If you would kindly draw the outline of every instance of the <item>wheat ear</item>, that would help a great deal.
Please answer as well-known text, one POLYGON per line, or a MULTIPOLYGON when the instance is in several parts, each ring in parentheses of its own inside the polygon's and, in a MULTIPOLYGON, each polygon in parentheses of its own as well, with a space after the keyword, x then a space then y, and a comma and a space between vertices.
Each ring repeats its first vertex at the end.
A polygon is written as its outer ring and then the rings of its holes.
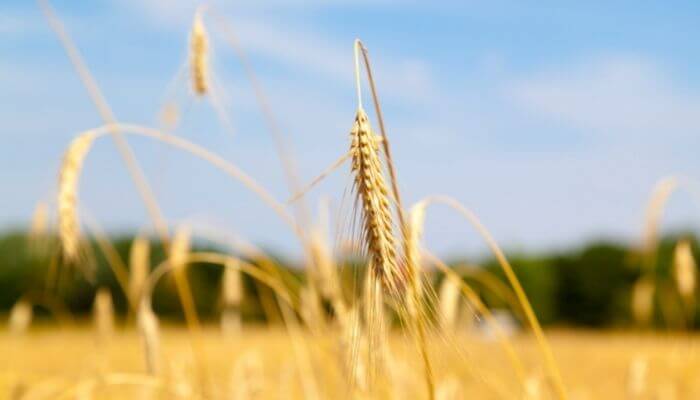
POLYGON ((132 304, 137 304, 141 296, 144 289, 144 285, 148 276, 150 269, 150 244, 148 238, 143 235, 139 235, 133 241, 130 249, 129 258, 129 276, 128 289, 132 304))
POLYGON ((195 15, 190 37, 190 66, 192 82, 192 87, 195 93, 200 96, 206 95, 209 89, 209 43, 208 36, 202 18, 202 10, 198 9, 195 15))
POLYGON ((383 175, 378 144, 375 135, 371 129, 367 115, 361 107, 357 112, 351 132, 352 171, 354 175, 354 183, 357 197, 361 212, 364 242, 371 260, 372 273, 379 277, 384 285, 396 293, 402 285, 402 275, 397 262, 397 257, 391 210, 388 190, 383 175))
POLYGON ((76 261, 79 257, 80 227, 77 214, 78 202, 77 188, 80 175, 84 160, 93 142, 95 135, 91 133, 87 133, 77 137, 71 142, 65 155, 60 169, 58 193, 58 201, 59 235, 62 245, 63 255, 66 261, 76 261))
MULTIPOLYGON (((381 143, 390 179, 392 197, 396 204, 396 209, 401 235, 405 244, 409 239, 409 232, 401 200, 396 171, 393 160, 385 127, 381 108, 367 50, 359 39, 354 42, 355 64, 355 74, 358 103, 358 115, 362 110, 361 86, 360 84, 359 73, 360 53, 364 62, 364 67, 367 77, 378 122, 381 140, 377 140, 372 134, 370 146, 365 148, 378 149, 379 144, 381 143)), ((400 294, 400 288, 408 286, 410 299, 414 304, 414 310, 419 311, 422 300, 422 289, 420 281, 420 269, 418 265, 407 265, 408 273, 399 268, 395 253, 393 255, 394 269, 384 271, 383 283, 388 286, 395 296, 400 294)), ((425 326, 426 322, 421 312, 417 312, 410 316, 412 328, 415 332, 424 368, 424 373, 429 399, 433 400, 435 395, 435 387, 433 373, 428 351, 425 326)), ((382 207, 389 209, 387 191, 382 178, 380 189, 384 191, 382 200, 387 200, 387 203, 381 203, 382 207)), ((387 212, 389 225, 387 232, 391 232, 391 213, 387 212)), ((391 249, 396 252, 392 241, 391 249)), ((381 164, 377 163, 380 172, 381 164)))
POLYGON ((31 303, 24 299, 19 299, 13 306, 11 310, 8 323, 10 332, 13 334, 18 335, 24 334, 28 329, 32 321, 33 315, 33 309, 31 303))
POLYGON ((679 293, 688 304, 691 304, 694 300, 696 285, 696 273, 697 267, 692 252, 691 243, 687 240, 681 240, 676 246, 674 252, 674 275, 679 293))

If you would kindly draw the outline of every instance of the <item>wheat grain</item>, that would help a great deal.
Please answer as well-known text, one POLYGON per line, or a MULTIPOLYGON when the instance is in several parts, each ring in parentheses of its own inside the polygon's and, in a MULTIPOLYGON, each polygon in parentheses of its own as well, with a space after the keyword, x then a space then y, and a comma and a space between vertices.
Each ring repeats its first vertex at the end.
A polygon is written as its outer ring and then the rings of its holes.
POLYGON ((78 215, 77 216, 78 202, 77 193, 80 174, 84 160, 90 148, 95 136, 93 133, 89 132, 75 138, 69 146, 67 151, 64 156, 59 177, 58 200, 59 235, 62 246, 64 258, 68 261, 76 261, 79 256, 80 229, 78 215))
POLYGON ((208 36, 203 23, 201 10, 198 10, 195 15, 190 37, 190 67, 192 82, 192 87, 195 93, 200 96, 205 95, 209 89, 209 79, 208 64, 209 66, 208 36))

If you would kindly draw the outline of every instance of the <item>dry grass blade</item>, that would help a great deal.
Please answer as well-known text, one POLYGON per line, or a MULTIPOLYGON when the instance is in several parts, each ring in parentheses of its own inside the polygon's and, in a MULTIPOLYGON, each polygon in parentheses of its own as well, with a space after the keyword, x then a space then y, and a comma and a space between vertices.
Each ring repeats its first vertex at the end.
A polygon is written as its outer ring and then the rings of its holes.
POLYGON ((441 203, 455 210, 467 220, 475 229, 485 241, 496 258, 521 305, 525 314, 527 320, 535 336, 539 348, 541 352, 558 397, 562 399, 568 398, 561 374, 549 344, 525 292, 512 267, 495 240, 473 212, 454 199, 448 196, 432 196, 417 203, 422 207, 426 207, 432 203, 441 203))
POLYGON ((334 171, 338 168, 343 165, 344 162, 352 156, 352 152, 348 152, 342 156, 338 159, 332 164, 323 171, 307 185, 297 193, 290 198, 287 202, 292 203, 301 198, 334 171))
POLYGON ((461 291, 468 303, 478 314, 482 315, 493 330, 495 335, 507 356, 521 384, 525 382, 525 369, 512 344, 504 330, 491 312, 481 300, 478 294, 441 260, 427 251, 426 255, 435 266, 445 274, 446 279, 450 279, 455 283, 459 285, 461 291))

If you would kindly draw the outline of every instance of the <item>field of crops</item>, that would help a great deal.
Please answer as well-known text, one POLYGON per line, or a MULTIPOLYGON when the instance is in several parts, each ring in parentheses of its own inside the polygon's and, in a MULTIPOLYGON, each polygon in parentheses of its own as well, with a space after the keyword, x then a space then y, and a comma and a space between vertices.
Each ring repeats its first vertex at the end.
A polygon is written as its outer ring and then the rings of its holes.
MULTIPOLYGON (((203 330, 202 341, 207 373, 205 387, 198 382, 197 362, 193 356, 186 332, 176 327, 164 327, 162 381, 150 378, 145 368, 140 337, 120 329, 110 337, 100 339, 88 326, 63 329, 59 332, 40 327, 23 337, 4 334, 0 341, 2 377, 1 390, 11 398, 79 398, 121 399, 126 398, 196 398, 203 388, 216 398, 284 399, 289 398, 309 398, 310 392, 305 391, 297 360, 288 337, 283 331, 251 327, 237 336, 224 335, 214 327, 203 330)), ((696 376, 700 363, 697 338, 680 335, 663 336, 647 334, 555 331, 549 335, 555 353, 562 366, 562 373, 572 399, 691 399, 700 395, 700 388, 696 376)), ((478 336, 463 335, 457 339, 458 349, 437 345, 435 349, 437 393, 439 399, 477 398, 484 399, 514 398, 527 399, 553 399, 533 342, 525 336, 512 340, 528 370, 523 390, 498 343, 478 336)), ((315 342, 309 371, 315 396, 319 398, 354 398, 348 392, 346 376, 331 366, 339 348, 331 336, 306 336, 302 339, 315 342)), ((394 374, 398 384, 392 386, 390 395, 400 398, 417 398, 424 389, 415 363, 401 347, 407 344, 398 336, 391 341, 397 364, 394 374)))
MULTIPOLYGON (((195 7, 183 46, 188 50, 149 126, 119 120, 60 15, 47 0, 38 1, 40 9, 94 105, 102 123, 75 133, 62 147, 62 157, 50 199, 38 200, 30 226, 0 236, 0 312, 8 311, 0 330, 0 397, 15 400, 64 399, 418 399, 441 400, 472 399, 564 400, 633 399, 700 399, 700 339, 697 335, 697 240, 691 232, 666 236, 661 224, 675 192, 697 193, 693 180, 670 175, 657 181, 649 197, 638 201, 646 206, 639 241, 632 244, 596 243, 582 251, 537 257, 506 252, 476 212, 451 195, 427 194, 409 203, 401 190, 412 178, 399 173, 393 150, 404 137, 389 129, 392 114, 383 112, 379 77, 373 68, 384 60, 358 38, 347 44, 347 61, 352 63, 352 108, 347 110, 346 131, 337 137, 344 151, 326 156, 333 163, 314 166, 315 174, 302 174, 295 161, 315 151, 307 147, 297 156, 258 75, 235 33, 237 26, 208 5, 195 7), (232 186, 264 207, 265 215, 280 225, 266 234, 272 239, 283 231, 295 243, 297 255, 286 258, 230 230, 206 230, 193 218, 168 219, 162 205, 175 197, 163 195, 158 177, 168 176, 167 163, 144 162, 136 148, 146 142, 192 159, 230 180, 232 186), (207 105, 212 122, 239 146, 222 82, 212 61, 215 48, 232 53, 261 114, 256 138, 265 137, 272 143, 263 156, 235 157, 186 131, 191 104, 207 105), (112 172, 87 162, 102 141, 113 144, 147 217, 128 234, 114 235, 83 207, 80 194, 88 171, 109 182, 112 172), (449 214, 451 224, 462 224, 488 253, 486 257, 449 262, 428 246, 426 227, 434 216, 433 208, 449 214), (257 176, 263 165, 281 165, 285 191, 270 188, 257 176), (308 200, 332 177, 346 178, 346 190, 313 202, 308 200)), ((220 184, 199 192, 177 182, 178 198, 191 196, 215 202, 228 186, 220 184)), ((456 170, 443 192, 465 185, 462 172, 456 170)), ((235 212, 250 214, 248 200, 229 204, 235 212)), ((433 140, 431 127, 418 129, 428 144, 433 140)), ((120 219, 121 208, 102 210, 120 219)), ((515 196, 509 206, 526 208, 515 196)), ((306 123, 315 123, 312 109, 306 123)))

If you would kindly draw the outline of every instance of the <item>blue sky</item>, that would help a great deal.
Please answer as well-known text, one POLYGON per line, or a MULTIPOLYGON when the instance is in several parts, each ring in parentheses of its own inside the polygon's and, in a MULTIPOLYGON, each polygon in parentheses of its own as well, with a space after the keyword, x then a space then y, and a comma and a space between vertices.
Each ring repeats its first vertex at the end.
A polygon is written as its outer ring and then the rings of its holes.
MULTIPOLYGON (((355 107, 352 65, 352 41, 359 36, 370 50, 405 199, 410 204, 432 193, 451 194, 477 213, 499 242, 509 249, 547 249, 570 246, 601 236, 633 241, 640 237, 644 207, 655 181, 670 174, 699 178, 700 78, 699 5, 695 2, 579 2, 575 3, 499 1, 490 2, 293 1, 215 3, 212 9, 228 20, 253 63, 278 118, 297 155, 302 176, 309 180, 346 150, 355 107)), ((186 78, 173 79, 185 61, 188 31, 197 1, 117 0, 97 2, 56 1, 52 3, 71 33, 120 121, 157 125, 157 111, 165 101, 175 101, 186 109, 178 134, 221 153, 254 176, 280 200, 287 196, 283 175, 243 70, 221 31, 211 22, 213 70, 236 135, 222 129, 210 104, 190 98, 186 78)), ((34 2, 9 0, 0 4, 0 136, 0 182, 5 191, 0 209, 0 226, 16 226, 29 220, 36 200, 52 201, 60 158, 71 137, 102 122, 53 34, 34 2)), ((268 247, 295 252, 295 241, 287 229, 246 190, 202 162, 141 139, 129 139, 156 190, 165 213, 172 224, 195 221, 234 231, 268 247)), ((81 207, 111 231, 146 227, 147 216, 110 140, 99 142, 87 158, 80 191, 81 207)), ((427 246, 445 254, 484 249, 477 237, 452 213, 437 209, 429 214, 426 230, 427 246)), ((343 227, 348 217, 340 206, 349 181, 344 169, 319 186, 308 199, 313 206, 325 195, 343 227)), ((681 192, 671 202, 663 225, 667 227, 694 226, 698 208, 681 192)))

